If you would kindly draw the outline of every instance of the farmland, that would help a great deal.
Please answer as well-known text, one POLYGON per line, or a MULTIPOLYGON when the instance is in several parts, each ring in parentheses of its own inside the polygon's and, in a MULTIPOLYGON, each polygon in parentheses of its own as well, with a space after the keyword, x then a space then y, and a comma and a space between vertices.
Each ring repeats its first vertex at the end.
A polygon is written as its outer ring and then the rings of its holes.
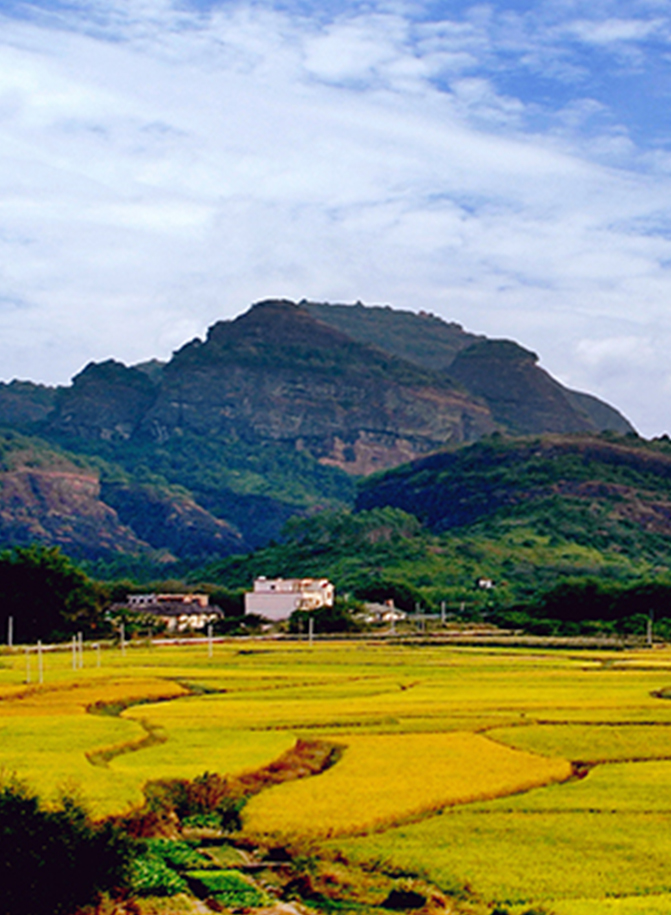
POLYGON ((27 683, 25 655, 7 652, 0 657, 0 767, 24 778, 47 799, 64 789, 79 791, 97 816, 126 811, 142 800, 142 786, 148 779, 198 776, 205 771, 238 774, 265 766, 302 740, 326 740, 342 749, 339 761, 321 775, 275 785, 252 798, 243 812, 243 831, 256 841, 310 842, 310 847, 358 863, 422 876, 447 892, 468 890, 485 912, 496 906, 516 914, 538 905, 557 915, 652 915, 671 910, 671 702, 657 695, 671 685, 671 651, 660 649, 623 653, 466 648, 369 642, 295 643, 245 641, 216 644, 211 658, 206 646, 114 649, 85 652, 83 669, 74 669, 66 651, 45 654, 43 684, 27 683))

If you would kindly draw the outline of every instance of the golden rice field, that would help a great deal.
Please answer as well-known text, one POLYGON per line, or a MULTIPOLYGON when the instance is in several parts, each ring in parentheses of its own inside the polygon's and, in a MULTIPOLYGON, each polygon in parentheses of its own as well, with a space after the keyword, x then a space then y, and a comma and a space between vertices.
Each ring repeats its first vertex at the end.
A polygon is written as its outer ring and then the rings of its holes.
POLYGON ((250 833, 274 832, 307 835, 332 835, 340 833, 365 832, 446 807, 520 792, 557 781, 566 781, 571 775, 571 766, 566 760, 549 758, 508 748, 475 733, 454 731, 446 733, 347 735, 345 754, 337 766, 314 778, 277 785, 251 800, 246 809, 245 823, 250 833))
POLYGON ((99 816, 140 803, 142 784, 150 778, 200 775, 204 770, 237 774, 271 762, 301 738, 326 738, 345 748, 339 763, 319 776, 276 786, 255 797, 246 808, 244 829, 250 832, 312 837, 360 862, 385 862, 403 871, 419 873, 446 889, 467 886, 483 901, 519 914, 534 905, 557 915, 652 915, 671 912, 671 702, 654 694, 671 686, 671 650, 618 653, 465 648, 372 643, 285 643, 244 641, 217 644, 211 659, 205 646, 113 649, 85 654, 84 669, 74 671, 67 651, 44 655, 44 684, 26 683, 26 659, 20 652, 0 654, 0 768, 23 776, 45 797, 76 788, 99 816))

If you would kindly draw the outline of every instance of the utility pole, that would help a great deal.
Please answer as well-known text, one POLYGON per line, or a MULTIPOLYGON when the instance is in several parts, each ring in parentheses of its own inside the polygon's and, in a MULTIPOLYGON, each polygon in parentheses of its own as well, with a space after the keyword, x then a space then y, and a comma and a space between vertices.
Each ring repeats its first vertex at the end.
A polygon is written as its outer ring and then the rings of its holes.
POLYGON ((9 616, 8 621, 8 631, 7 638, 8 646, 11 650, 13 647, 13 616, 9 616))
POLYGON ((311 614, 308 621, 308 630, 309 644, 311 647, 313 643, 314 629, 314 620, 311 614))
POLYGON ((443 601, 441 601, 441 623, 444 627, 446 620, 446 603, 443 599, 443 601))
POLYGON ((653 609, 650 609, 648 618, 647 623, 647 644, 651 649, 653 642, 653 633, 654 611, 653 609))

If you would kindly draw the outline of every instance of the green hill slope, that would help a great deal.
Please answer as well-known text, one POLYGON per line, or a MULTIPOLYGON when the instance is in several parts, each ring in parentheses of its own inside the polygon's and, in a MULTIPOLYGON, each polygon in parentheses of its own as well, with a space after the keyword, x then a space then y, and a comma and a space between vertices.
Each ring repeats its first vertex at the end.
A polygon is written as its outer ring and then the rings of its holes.
POLYGON ((593 578, 623 584, 664 575, 671 564, 671 443, 607 434, 510 439, 498 437, 429 457, 363 481, 355 513, 328 514, 294 523, 281 544, 208 567, 207 574, 232 587, 247 587, 255 575, 281 576, 330 575, 339 590, 363 597, 394 596, 410 610, 416 602, 435 611, 444 599, 453 610, 464 602, 472 608, 513 606, 569 578, 593 578), (478 579, 490 579, 496 584, 490 591, 478 588, 478 579))
POLYGON ((586 510, 581 526, 593 536, 597 533, 589 519, 607 510, 608 526, 603 530, 610 537, 614 523, 653 535, 671 536, 671 444, 661 440, 648 442, 635 436, 621 436, 605 433, 601 435, 548 436, 511 439, 496 436, 466 448, 443 452, 367 480, 362 485, 357 504, 361 510, 390 505, 416 514, 433 530, 446 530, 491 517, 502 511, 507 515, 536 513, 536 506, 562 503, 586 510))

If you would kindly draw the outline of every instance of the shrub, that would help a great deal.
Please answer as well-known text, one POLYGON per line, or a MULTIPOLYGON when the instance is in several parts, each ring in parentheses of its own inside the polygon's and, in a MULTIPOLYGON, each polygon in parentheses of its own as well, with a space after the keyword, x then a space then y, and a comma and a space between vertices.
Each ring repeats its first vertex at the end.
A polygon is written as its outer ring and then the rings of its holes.
POLYGON ((110 823, 94 826, 80 805, 71 798, 64 798, 58 807, 50 809, 40 806, 38 798, 17 781, 11 780, 0 786, 0 911, 18 915, 57 915, 71 911, 94 900, 100 892, 120 887, 126 883, 133 846, 132 842, 110 823))
POLYGON ((187 842, 160 838, 146 840, 147 850, 150 855, 161 858, 168 866, 176 869, 203 868, 214 865, 207 858, 200 854, 187 842))
POLYGON ((241 827, 240 812, 245 803, 240 789, 228 779, 215 773, 206 772, 191 781, 184 779, 160 779, 147 782, 144 788, 148 811, 164 822, 175 816, 185 825, 213 827, 233 832, 241 827))

